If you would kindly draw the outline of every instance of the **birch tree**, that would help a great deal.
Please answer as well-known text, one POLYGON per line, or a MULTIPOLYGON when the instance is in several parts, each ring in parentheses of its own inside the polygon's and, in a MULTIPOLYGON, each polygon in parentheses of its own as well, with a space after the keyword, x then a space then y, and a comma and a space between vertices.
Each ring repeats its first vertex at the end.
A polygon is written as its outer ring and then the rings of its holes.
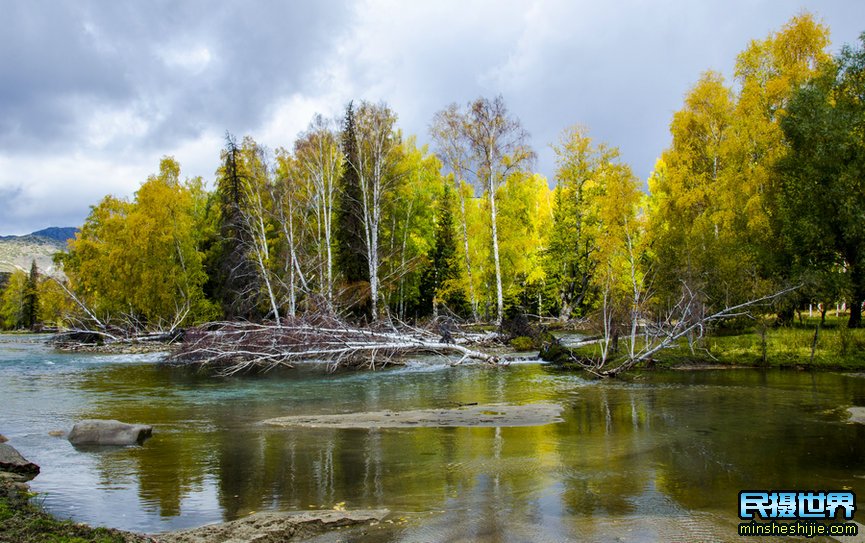
MULTIPOLYGON (((272 191, 275 218, 280 230, 284 252, 282 282, 288 296, 288 315, 293 318, 297 313, 299 291, 308 291, 309 289, 301 261, 301 255, 305 239, 301 225, 307 217, 310 204, 307 192, 309 187, 303 181, 303 168, 298 160, 285 150, 281 149, 277 151, 276 178, 272 191)), ((321 247, 316 248, 321 254, 321 247)))
MULTIPOLYGON (((504 294, 502 286, 502 268, 499 250, 498 211, 496 203, 498 188, 512 172, 528 168, 536 156, 528 144, 529 135, 518 120, 509 115, 503 98, 499 95, 493 99, 479 98, 468 104, 463 112, 453 105, 438 114, 432 130, 439 143, 439 152, 458 178, 463 171, 475 181, 485 193, 489 206, 493 260, 496 288, 496 324, 501 324, 504 311, 504 294)), ((468 237, 464 229, 463 237, 464 245, 468 237)), ((466 256, 467 268, 470 259, 466 256)), ((466 209, 462 199, 462 210, 466 209)))
POLYGON ((368 266, 372 321, 377 320, 380 289, 379 273, 380 259, 380 230, 382 223, 384 199, 399 177, 398 169, 399 155, 399 137, 394 130, 396 115, 385 105, 362 102, 357 112, 355 129, 357 161, 349 166, 355 169, 360 187, 360 203, 359 210, 361 214, 365 254, 368 266))
POLYGON ((498 96, 492 100, 479 98, 469 104, 462 127, 464 140, 467 147, 470 167, 472 172, 485 191, 489 202, 492 245, 496 287, 496 324, 501 324, 504 308, 501 263, 499 247, 497 212, 497 192, 500 185, 512 172, 528 167, 536 155, 528 145, 529 136, 518 120, 509 116, 502 96, 498 96))
POLYGON ((243 174, 241 178, 240 188, 245 205, 240 212, 241 229, 245 232, 244 241, 245 257, 253 264, 247 279, 244 294, 256 301, 262 293, 266 296, 266 302, 269 307, 268 314, 279 324, 280 318, 277 284, 272 270, 273 266, 270 242, 273 230, 272 212, 274 207, 271 198, 272 184, 266 150, 260 146, 251 137, 246 137, 243 142, 241 154, 243 174))
POLYGON ((309 202, 315 218, 316 249, 321 267, 321 291, 329 305, 333 306, 334 262, 333 248, 334 238, 333 223, 337 185, 343 166, 343 156, 340 150, 338 135, 329 122, 320 115, 316 115, 305 132, 295 144, 295 157, 302 170, 310 193, 309 202))
POLYGON ((453 174, 453 180, 458 198, 460 214, 460 230, 462 235, 464 258, 472 316, 475 321, 479 320, 477 295, 475 295, 472 262, 469 245, 468 223, 466 207, 466 191, 461 190, 461 184, 467 181, 467 174, 469 166, 468 150, 464 140, 464 116, 455 102, 436 114, 431 125, 430 132, 436 146, 436 152, 440 160, 453 174))

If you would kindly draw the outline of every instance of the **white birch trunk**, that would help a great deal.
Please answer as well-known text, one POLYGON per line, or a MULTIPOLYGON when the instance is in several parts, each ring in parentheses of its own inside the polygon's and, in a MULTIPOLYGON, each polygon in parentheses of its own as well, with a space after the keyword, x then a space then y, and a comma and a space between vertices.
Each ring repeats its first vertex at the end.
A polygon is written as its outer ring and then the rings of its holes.
POLYGON ((264 206, 259 193, 253 187, 247 187, 248 201, 252 202, 254 206, 252 210, 243 214, 245 222, 251 236, 253 245, 251 249, 255 256, 255 261, 259 269, 261 279, 264 283, 275 322, 279 325, 280 321, 280 315, 277 301, 267 266, 269 259, 269 251, 266 234, 266 227, 264 223, 264 206), (252 212, 256 216, 251 216, 252 212))
POLYGON ((497 230, 497 214, 495 196, 495 181, 491 175, 489 185, 489 193, 492 233, 492 238, 496 283, 497 309, 496 324, 501 325, 503 317, 503 295, 501 271, 497 230))

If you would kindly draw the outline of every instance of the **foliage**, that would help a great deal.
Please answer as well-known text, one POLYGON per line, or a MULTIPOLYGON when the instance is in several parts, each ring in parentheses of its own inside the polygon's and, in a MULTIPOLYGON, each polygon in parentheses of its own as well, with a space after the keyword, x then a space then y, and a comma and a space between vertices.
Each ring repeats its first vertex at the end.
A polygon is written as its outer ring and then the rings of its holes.
POLYGON ((202 289, 206 277, 203 267, 203 255, 199 249, 201 239, 198 225, 202 219, 204 194, 201 179, 194 179, 183 183, 179 182, 180 167, 172 157, 162 159, 159 175, 151 176, 140 188, 133 203, 108 196, 98 205, 94 207, 78 235, 69 245, 69 253, 62 259, 71 286, 92 310, 107 320, 126 321, 137 325, 158 327, 204 320, 213 317, 213 310, 202 289))
MULTIPOLYGON (((167 158, 130 201, 108 196, 95 206, 63 261, 78 308, 89 307, 99 318, 155 327, 205 320, 221 314, 230 319, 279 321, 317 311, 371 321, 382 318, 415 319, 441 311, 501 323, 505 313, 587 319, 603 334, 602 353, 615 351, 621 334, 633 351, 638 328, 663 321, 685 296, 694 319, 781 291, 792 282, 806 284, 772 308, 789 325, 796 303, 852 301, 851 327, 861 323, 860 305, 865 297, 865 223, 862 219, 863 121, 864 50, 847 47, 834 62, 828 54, 828 29, 805 12, 764 39, 751 41, 738 57, 731 85, 718 73, 706 71, 689 91, 670 123, 671 141, 648 180, 648 196, 614 147, 593 141, 586 127, 567 128, 553 148, 556 155, 555 189, 531 169, 534 154, 522 124, 509 112, 502 97, 450 105, 435 115, 430 129, 436 156, 399 130, 396 113, 384 103, 348 103, 341 128, 317 115, 293 144, 270 152, 248 136, 239 144, 227 133, 213 193, 199 180, 179 182, 179 164, 167 158)), ((28 326, 35 321, 66 323, 61 284, 24 275, 3 292, 1 312, 6 326, 28 326)))
POLYGON ((556 289, 559 318, 566 319, 573 315, 584 316, 599 308, 606 288, 615 285, 617 292, 629 291, 630 272, 624 268, 627 258, 629 236, 634 237, 637 224, 636 216, 639 193, 636 180, 628 167, 620 163, 618 150, 603 144, 594 145, 585 128, 577 126, 563 132, 559 145, 554 147, 557 157, 557 184, 554 195, 553 221, 549 244, 544 256, 544 267, 550 283, 556 289))
POLYGON ((807 13, 794 18, 778 32, 761 41, 754 40, 737 59, 736 78, 741 88, 735 93, 717 73, 707 72, 687 95, 684 108, 675 114, 671 123, 672 145, 663 154, 649 180, 648 228, 658 295, 657 303, 662 306, 678 296, 682 281, 701 295, 707 307, 720 307, 763 295, 787 281, 786 270, 789 257, 779 250, 770 220, 775 214, 772 199, 777 183, 773 166, 784 151, 779 121, 784 118, 790 98, 799 85, 817 73, 827 59, 828 30, 807 13))
POLYGON ((0 295, 0 323, 4 329, 20 329, 25 327, 26 318, 25 313, 25 304, 28 282, 28 277, 26 273, 21 270, 16 270, 10 276, 4 289, 0 295))
POLYGON ((801 87, 789 103, 787 116, 781 122, 789 152, 777 163, 782 182, 778 195, 779 220, 782 232, 799 271, 820 270, 824 278, 840 273, 848 279, 848 292, 851 310, 848 324, 852 329, 862 326, 861 307, 865 299, 865 225, 863 214, 865 207, 865 188, 862 183, 865 167, 865 37, 863 33, 859 49, 845 47, 835 63, 826 67, 823 74, 801 87))

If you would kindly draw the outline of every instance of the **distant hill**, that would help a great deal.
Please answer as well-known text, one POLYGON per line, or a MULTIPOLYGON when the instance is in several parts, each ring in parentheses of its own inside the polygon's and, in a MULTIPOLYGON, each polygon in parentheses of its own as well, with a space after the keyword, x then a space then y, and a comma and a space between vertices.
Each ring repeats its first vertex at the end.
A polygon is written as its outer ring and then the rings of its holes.
POLYGON ((66 242, 69 240, 74 238, 79 229, 75 227, 50 227, 31 233, 30 235, 50 238, 59 241, 66 242))
POLYGON ((53 260, 54 253, 66 251, 68 239, 73 238, 77 229, 70 227, 63 228, 59 227, 51 227, 28 235, 20 236, 0 236, 0 272, 11 272, 18 268, 29 271, 32 261, 36 260, 38 268, 43 271, 52 272, 56 270, 53 260))

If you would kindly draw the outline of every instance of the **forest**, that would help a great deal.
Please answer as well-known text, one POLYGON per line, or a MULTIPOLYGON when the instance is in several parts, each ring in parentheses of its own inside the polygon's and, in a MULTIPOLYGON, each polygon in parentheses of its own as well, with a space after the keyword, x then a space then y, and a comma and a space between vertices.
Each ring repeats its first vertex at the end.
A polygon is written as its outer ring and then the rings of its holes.
POLYGON ((552 181, 533 171, 535 154, 526 130, 500 96, 445 106, 430 120, 429 147, 399 129, 397 114, 386 103, 349 102, 341 119, 314 118, 294 142, 273 150, 227 132, 216 179, 184 178, 177 160, 167 155, 131 199, 107 196, 95 205, 66 253, 56 255, 64 276, 50 278, 36 269, 14 272, 0 298, 0 323, 8 329, 54 326, 112 325, 163 332, 212 321, 277 322, 306 315, 333 315, 358 324, 423 322, 438 318, 499 325, 518 314, 546 322, 577 320, 606 336, 636 336, 653 323, 703 322, 706 317, 739 315, 734 309, 755 300, 766 302, 775 325, 789 325, 803 308, 849 307, 848 328, 862 328, 862 306, 865 301, 865 37, 831 55, 829 29, 808 13, 796 16, 776 32, 750 42, 737 57, 733 82, 710 70, 696 81, 669 122, 671 140, 646 181, 637 178, 612 144, 594 140, 588 126, 565 127, 553 147, 557 160, 552 181))

